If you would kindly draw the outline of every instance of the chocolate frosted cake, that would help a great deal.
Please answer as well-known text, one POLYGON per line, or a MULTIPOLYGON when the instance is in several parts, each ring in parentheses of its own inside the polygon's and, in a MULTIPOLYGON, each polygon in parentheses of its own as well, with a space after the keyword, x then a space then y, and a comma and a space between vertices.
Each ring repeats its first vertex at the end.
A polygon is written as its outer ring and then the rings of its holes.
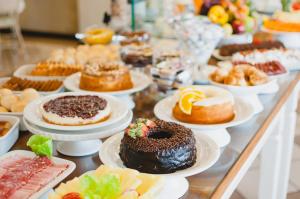
POLYGON ((246 51, 260 49, 275 49, 284 48, 284 45, 279 41, 263 41, 265 42, 255 43, 237 44, 232 44, 221 46, 220 51, 220 55, 225 56, 231 56, 235 53, 243 51, 246 51))
POLYGON ((64 96, 58 97, 42 103, 40 107, 40 111, 44 120, 49 123, 54 124, 68 126, 86 125, 101 122, 105 120, 109 117, 111 111, 110 107, 108 103, 105 99, 98 96, 88 95, 66 95, 64 96))
POLYGON ((160 120, 153 121, 145 119, 137 119, 135 123, 130 125, 126 130, 123 138, 121 142, 120 151, 119 155, 125 166, 137 170, 141 172, 157 174, 163 174, 170 173, 190 167, 196 162, 196 154, 195 139, 191 130, 183 126, 171 122, 167 122, 160 120))

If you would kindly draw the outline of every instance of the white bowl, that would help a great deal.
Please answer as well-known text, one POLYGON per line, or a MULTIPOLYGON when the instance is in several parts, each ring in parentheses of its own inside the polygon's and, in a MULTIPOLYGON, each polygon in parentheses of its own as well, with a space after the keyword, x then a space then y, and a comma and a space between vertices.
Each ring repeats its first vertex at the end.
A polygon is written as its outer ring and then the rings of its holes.
POLYGON ((19 125, 20 121, 18 117, 10 116, 6 116, 0 115, 0 121, 8 121, 11 125, 11 127, 8 132, 4 136, 0 137, 0 156, 4 154, 14 145, 17 140, 19 136, 19 125))

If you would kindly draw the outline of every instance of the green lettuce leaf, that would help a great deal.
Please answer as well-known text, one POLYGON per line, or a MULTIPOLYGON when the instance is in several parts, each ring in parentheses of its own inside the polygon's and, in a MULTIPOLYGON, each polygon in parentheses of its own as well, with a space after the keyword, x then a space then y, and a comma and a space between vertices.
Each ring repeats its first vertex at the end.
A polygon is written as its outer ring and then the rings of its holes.
POLYGON ((111 174, 107 174, 98 179, 97 179, 90 175, 84 175, 81 179, 80 177, 81 190, 81 194, 84 198, 85 199, 114 199, 118 197, 121 193, 121 186, 120 179, 115 176, 111 174))
POLYGON ((31 149, 36 155, 40 156, 44 156, 51 157, 53 152, 53 145, 52 140, 51 138, 39 135, 34 135, 32 136, 31 136, 27 143, 27 146, 31 148, 31 149))

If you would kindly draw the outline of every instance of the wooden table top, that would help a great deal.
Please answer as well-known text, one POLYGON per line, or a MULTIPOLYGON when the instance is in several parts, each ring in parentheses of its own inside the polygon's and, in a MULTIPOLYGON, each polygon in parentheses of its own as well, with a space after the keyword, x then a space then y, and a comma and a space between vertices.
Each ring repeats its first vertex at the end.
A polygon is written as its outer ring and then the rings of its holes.
MULTIPOLYGON (((215 166, 205 172, 188 178, 190 185, 189 192, 183 197, 191 199, 201 198, 220 198, 226 189, 230 182, 235 176, 249 155, 252 151, 274 117, 281 108, 289 96, 300 79, 300 75, 297 73, 291 73, 286 78, 279 82, 280 90, 275 94, 259 96, 262 102, 265 107, 264 111, 256 116, 248 122, 238 127, 229 128, 228 130, 232 137, 233 143, 230 143, 224 150, 219 161, 217 162, 215 166), (234 149, 234 140, 240 138, 239 143, 239 150, 234 149), (227 165, 226 168, 218 169, 220 165, 227 165), (243 137, 239 138, 241 131, 243 131, 243 137), (229 158, 231 161, 228 163, 229 158)), ((154 118, 153 108, 156 103, 166 95, 159 92, 158 93, 156 87, 151 87, 146 90, 135 95, 134 98, 136 105, 134 112, 134 117, 154 118)), ((96 169, 101 163, 98 153, 89 156, 81 157, 71 157, 60 154, 54 150, 54 155, 75 162, 77 166, 74 172, 63 181, 66 181, 78 176, 87 171, 96 169)), ((22 149, 28 150, 26 143, 31 134, 28 132, 20 132, 20 136, 17 142, 11 150, 22 149)))

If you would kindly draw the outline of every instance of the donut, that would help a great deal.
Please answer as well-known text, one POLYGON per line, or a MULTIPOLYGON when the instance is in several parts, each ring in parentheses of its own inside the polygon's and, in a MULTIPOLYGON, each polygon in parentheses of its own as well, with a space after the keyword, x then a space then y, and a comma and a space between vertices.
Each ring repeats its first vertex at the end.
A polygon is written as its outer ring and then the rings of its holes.
POLYGON ((180 100, 183 100, 182 97, 176 99, 177 101, 172 111, 174 118, 182 122, 197 124, 214 124, 223 123, 231 121, 234 117, 234 98, 232 94, 228 91, 224 89, 218 87, 212 86, 193 86, 193 87, 181 90, 181 93, 188 92, 202 92, 205 97, 200 99, 193 102, 191 106, 191 113, 186 113, 180 106, 180 100))
POLYGON ((92 45, 97 44, 107 44, 111 42, 113 37, 114 33, 112 30, 105 28, 94 28, 90 29, 85 32, 86 36, 83 40, 88 44, 92 45))
POLYGON ((140 118, 135 123, 130 125, 125 131, 124 136, 121 141, 119 155, 125 166, 129 168, 135 169, 141 172, 157 174, 165 174, 170 173, 190 167, 196 163, 196 154, 195 139, 191 130, 181 125, 175 123, 158 120, 153 121, 140 118))

